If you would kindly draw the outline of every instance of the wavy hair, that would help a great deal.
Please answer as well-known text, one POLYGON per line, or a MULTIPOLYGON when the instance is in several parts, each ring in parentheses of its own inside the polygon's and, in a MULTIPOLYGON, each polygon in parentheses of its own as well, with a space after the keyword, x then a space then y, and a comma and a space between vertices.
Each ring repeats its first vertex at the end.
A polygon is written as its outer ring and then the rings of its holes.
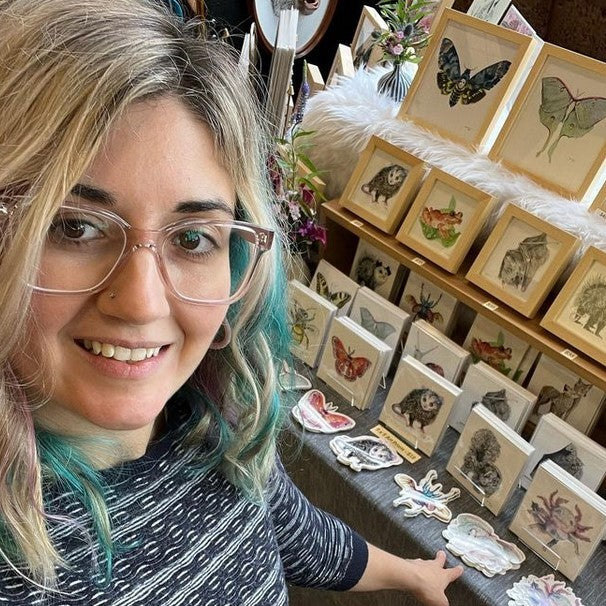
MULTIPOLYGON (((42 485, 49 478, 69 488, 91 511, 97 548, 106 558, 108 572, 115 551, 100 478, 75 440, 35 429, 32 406, 10 364, 25 329, 32 292, 24 285, 32 283, 45 234, 51 218, 102 146, 110 128, 132 103, 168 94, 180 100, 213 134, 217 153, 234 181, 238 200, 236 217, 278 229, 270 209, 270 192, 265 168, 269 145, 254 92, 225 43, 199 38, 194 23, 181 23, 153 0, 0 0, 0 200, 5 207, 25 209, 0 221, 0 411, 0 554, 15 569, 23 570, 32 581, 52 588, 56 578, 56 567, 64 564, 49 537, 42 485)), ((198 445, 212 431, 216 443, 210 456, 199 462, 199 471, 219 467, 250 499, 260 499, 274 463, 275 433, 280 415, 275 366, 286 354, 288 340, 283 305, 282 237, 271 252, 262 258, 251 291, 228 311, 233 331, 229 348, 209 352, 188 383, 197 393, 199 411, 186 439, 198 445)))

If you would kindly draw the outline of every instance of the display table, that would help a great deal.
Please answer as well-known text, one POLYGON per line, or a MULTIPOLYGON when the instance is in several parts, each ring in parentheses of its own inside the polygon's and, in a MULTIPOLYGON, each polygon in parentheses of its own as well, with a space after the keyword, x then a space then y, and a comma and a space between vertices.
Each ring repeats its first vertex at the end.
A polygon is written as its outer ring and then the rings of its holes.
MULTIPOLYGON (((384 549, 405 557, 431 558, 438 549, 445 549, 446 542, 441 533, 447 526, 431 517, 404 518, 402 507, 393 507, 392 502, 398 495, 398 487, 393 479, 395 473, 406 473, 419 480, 431 469, 435 469, 445 491, 459 484, 444 469, 460 434, 449 428, 442 443, 430 459, 424 455, 415 465, 405 461, 402 465, 381 470, 356 472, 338 462, 329 447, 329 442, 334 435, 314 434, 304 431, 290 416, 281 440, 281 450, 284 463, 294 481, 313 503, 341 518, 371 542, 384 549)), ((501 538, 513 542, 523 550, 527 558, 519 570, 508 571, 505 575, 488 578, 475 569, 466 566, 463 576, 452 585, 447 594, 452 606, 507 605, 508 599, 505 592, 524 576, 531 574, 542 576, 555 572, 507 529, 525 491, 518 488, 501 514, 497 517, 478 504, 471 495, 461 488, 461 496, 449 504, 454 517, 463 512, 475 513, 490 523, 501 538)), ((324 606, 328 605, 367 606, 411 606, 419 603, 412 598, 396 592, 366 593, 341 593, 291 588, 291 606, 324 606)), ((573 584, 555 571, 556 579, 565 581, 582 601, 583 606, 601 606, 606 604, 606 545, 602 543, 585 569, 573 584)), ((364 411, 348 406, 341 397, 320 381, 313 378, 314 386, 322 390, 330 401, 356 420, 356 427, 346 435, 356 436, 370 433, 370 428, 376 425, 386 391, 380 388, 372 407, 364 411)), ((449 566, 461 563, 459 559, 447 551, 449 566)), ((302 392, 286 394, 285 403, 290 397, 295 403, 302 392)))

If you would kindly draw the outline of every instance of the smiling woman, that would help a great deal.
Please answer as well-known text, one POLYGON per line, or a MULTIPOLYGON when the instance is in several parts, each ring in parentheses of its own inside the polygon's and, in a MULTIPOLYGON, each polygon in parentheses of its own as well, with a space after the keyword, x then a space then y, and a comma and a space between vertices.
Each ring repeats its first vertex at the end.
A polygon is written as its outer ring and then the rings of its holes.
POLYGON ((254 95, 223 42, 199 39, 197 23, 185 23, 151 0, 0 0, 0 273, 0 584, 0 603, 24 606, 42 602, 51 606, 237 604, 279 606, 287 603, 286 582, 333 589, 402 587, 434 605, 445 604, 444 587, 461 572, 443 568, 444 555, 428 562, 404 561, 373 548, 340 521, 312 507, 287 477, 274 451, 280 413, 275 371, 288 349, 281 242, 272 214, 265 160, 268 152, 254 95))

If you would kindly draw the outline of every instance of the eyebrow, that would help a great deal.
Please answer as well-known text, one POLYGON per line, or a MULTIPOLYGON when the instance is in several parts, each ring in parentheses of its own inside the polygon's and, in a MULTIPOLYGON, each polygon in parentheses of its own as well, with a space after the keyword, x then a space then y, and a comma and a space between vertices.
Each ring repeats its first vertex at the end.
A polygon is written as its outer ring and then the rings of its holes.
MULTIPOLYGON (((191 200, 180 202, 176 205, 174 212, 182 214, 200 213, 214 211, 221 211, 234 218, 234 209, 223 199, 218 197, 200 200, 191 200)), ((92 186, 78 183, 72 189, 70 193, 75 196, 82 198, 88 201, 109 207, 113 207, 117 205, 117 200, 115 196, 108 191, 92 186)))

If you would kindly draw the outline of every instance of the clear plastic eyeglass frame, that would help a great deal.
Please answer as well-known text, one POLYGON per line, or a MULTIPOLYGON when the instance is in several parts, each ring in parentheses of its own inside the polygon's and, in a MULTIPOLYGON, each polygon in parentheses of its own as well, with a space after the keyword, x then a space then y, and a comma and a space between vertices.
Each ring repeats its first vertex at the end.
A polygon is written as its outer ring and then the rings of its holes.
MULTIPOLYGON (((47 288, 33 284, 28 285, 35 291, 53 295, 93 294, 106 288, 114 275, 118 272, 132 254, 140 250, 147 250, 153 254, 165 285, 174 296, 180 300, 197 305, 216 305, 231 304, 243 297, 250 287, 251 281, 262 255, 271 249, 274 237, 274 231, 248 222, 234 220, 198 219, 189 218, 177 221, 155 230, 146 230, 135 228, 120 216, 110 211, 82 206, 63 205, 61 211, 83 212, 115 223, 122 231, 124 238, 122 250, 111 267, 100 281, 89 288, 72 290, 47 288), (239 235, 251 244, 252 251, 247 270, 238 288, 228 297, 221 299, 201 299, 189 297, 181 293, 172 282, 163 257, 162 248, 169 238, 180 231, 191 226, 213 226, 223 228, 237 229, 239 235)), ((13 214, 19 205, 9 206, 0 203, 0 220, 13 214)))

